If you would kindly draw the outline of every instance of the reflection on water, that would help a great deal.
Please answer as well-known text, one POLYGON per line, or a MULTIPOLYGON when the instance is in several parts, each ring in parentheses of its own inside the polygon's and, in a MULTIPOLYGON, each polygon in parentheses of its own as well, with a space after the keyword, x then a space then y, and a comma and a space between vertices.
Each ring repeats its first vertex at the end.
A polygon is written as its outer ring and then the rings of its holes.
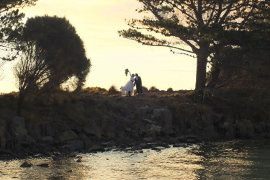
POLYGON ((267 141, 239 141, 237 142, 229 142, 192 145, 185 147, 173 147, 157 151, 155 150, 144 149, 143 152, 129 151, 124 152, 118 151, 111 151, 93 154, 80 154, 82 161, 81 163, 76 162, 77 158, 67 158, 55 161, 50 158, 36 159, 28 159, 34 166, 30 168, 20 168, 21 163, 26 160, 0 161, 0 179, 49 179, 53 180, 58 179, 145 179, 268 179, 270 176, 270 143, 267 141), (36 166, 42 163, 49 163, 49 168, 36 166))

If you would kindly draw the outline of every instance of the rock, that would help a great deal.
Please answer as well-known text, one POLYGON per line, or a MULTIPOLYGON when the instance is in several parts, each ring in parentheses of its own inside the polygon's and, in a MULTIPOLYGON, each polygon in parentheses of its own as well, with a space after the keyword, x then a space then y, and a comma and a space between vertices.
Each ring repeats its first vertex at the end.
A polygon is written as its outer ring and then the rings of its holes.
POLYGON ((139 110, 141 114, 143 117, 147 117, 151 112, 151 110, 147 104, 146 106, 139 108, 139 110))
POLYGON ((184 135, 182 136, 181 136, 178 138, 179 142, 183 142, 192 143, 200 142, 200 139, 195 135, 184 135))
POLYGON ((158 108, 160 109, 155 109, 153 110, 152 119, 157 122, 158 122, 158 124, 162 127, 162 131, 166 134, 171 134, 173 132, 172 127, 172 116, 171 112, 167 109, 163 108, 158 108))
POLYGON ((100 127, 99 127, 94 123, 90 124, 92 125, 88 125, 83 127, 83 131, 86 135, 93 136, 100 138, 101 136, 101 131, 100 127))
MULTIPOLYGON (((152 142, 154 140, 153 137, 146 137, 142 139, 144 140, 142 141, 147 142, 152 142)), ((148 148, 148 143, 147 146, 148 148)), ((144 146, 143 148, 145 148, 144 146)))
POLYGON ((52 158, 54 161, 58 161, 62 159, 58 156, 52 156, 52 158))
POLYGON ((23 138, 23 137, 27 136, 27 131, 25 127, 25 122, 24 118, 16 116, 17 117, 12 118, 10 124, 11 130, 14 136, 18 138, 23 138))
POLYGON ((82 141, 80 140, 71 140, 73 141, 68 141, 64 146, 64 148, 66 148, 71 151, 79 151, 83 149, 84 149, 84 145, 82 141))
POLYGON ((97 145, 94 145, 89 148, 88 149, 89 152, 93 152, 102 151, 106 150, 101 146, 97 145))
POLYGON ((17 116, 16 116, 12 118, 10 123, 11 123, 12 126, 15 127, 25 128, 25 122, 24 118, 17 116))
POLYGON ((57 135, 57 141, 61 143, 73 140, 78 139, 78 137, 76 133, 74 131, 70 130, 68 131, 66 131, 61 133, 57 135))
POLYGON ((40 141, 47 144, 53 144, 54 142, 54 138, 50 136, 44 136, 40 138, 40 141))
POLYGON ((32 164, 25 161, 25 162, 20 165, 20 167, 27 168, 28 167, 32 167, 32 164))
MULTIPOLYGON (((45 136, 51 136, 51 137, 55 136, 55 129, 53 125, 54 124, 52 124, 48 122, 30 122, 32 123, 27 123, 27 128, 30 135, 34 137, 39 138, 45 136)), ((40 121, 42 121, 41 119, 40 121)))
POLYGON ((6 147, 6 139, 4 135, 2 136, 0 136, 0 148, 5 149, 6 147))
POLYGON ((145 134, 148 135, 152 136, 159 135, 161 131, 162 128, 160 126, 156 125, 152 125, 154 124, 150 125, 150 126, 149 130, 148 127, 145 131, 145 134))
POLYGON ((88 149, 87 148, 91 147, 92 143, 93 143, 91 139, 86 135, 83 133, 82 132, 79 136, 81 141, 82 141, 84 145, 84 148, 88 149))
POLYGON ((5 121, 1 119, 0 120, 0 148, 1 148, 5 149, 6 145, 6 139, 5 134, 6 136, 5 132, 6 133, 5 121))
POLYGON ((251 138, 254 134, 254 128, 252 122, 249 120, 241 120, 243 121, 239 121, 237 124, 237 128, 238 130, 237 132, 239 137, 242 138, 251 138))
POLYGON ((82 162, 82 158, 78 158, 76 162, 82 162))
POLYGON ((45 167, 49 167, 49 164, 45 163, 41 163, 43 164, 39 164, 36 166, 45 167))
POLYGON ((12 137, 11 139, 13 140, 9 141, 11 147, 15 148, 20 149, 22 145, 27 145, 27 146, 34 143, 35 142, 33 138, 28 135, 28 132, 26 128, 25 127, 25 122, 24 118, 16 116, 11 119, 9 127, 10 127, 10 132, 12 137))

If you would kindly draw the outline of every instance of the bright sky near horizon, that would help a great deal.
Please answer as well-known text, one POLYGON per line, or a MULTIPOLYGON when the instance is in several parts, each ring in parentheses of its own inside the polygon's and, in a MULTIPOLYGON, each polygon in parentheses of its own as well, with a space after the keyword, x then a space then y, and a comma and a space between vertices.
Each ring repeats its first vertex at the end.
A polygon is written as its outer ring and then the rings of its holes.
MULTIPOLYGON (((59 17, 66 17, 75 28, 78 34, 84 42, 87 55, 91 60, 92 66, 86 82, 85 87, 99 87, 108 88, 114 84, 118 89, 127 82, 129 78, 125 76, 124 70, 127 68, 133 73, 137 73, 142 77, 143 86, 149 87, 154 86, 162 90, 166 90, 170 87, 175 90, 184 89, 194 89, 196 72, 196 59, 182 55, 172 54, 168 48, 144 46, 134 41, 119 37, 118 32, 120 30, 129 28, 124 21, 133 18, 139 18, 139 14, 134 10, 140 6, 137 0, 38 0, 35 6, 28 7, 23 10, 26 14, 26 17, 30 17, 46 15, 52 16, 55 15, 59 17)), ((12 70, 13 63, 6 63, 4 67, 4 72, 0 80, 0 92, 17 91, 16 82, 12 70)))

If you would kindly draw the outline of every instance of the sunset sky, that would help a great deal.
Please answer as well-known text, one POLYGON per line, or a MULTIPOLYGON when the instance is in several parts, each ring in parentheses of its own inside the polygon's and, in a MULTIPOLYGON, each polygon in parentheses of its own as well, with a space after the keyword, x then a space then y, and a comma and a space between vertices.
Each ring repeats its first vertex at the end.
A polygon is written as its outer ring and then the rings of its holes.
MULTIPOLYGON (((184 89, 193 89, 195 85, 195 76, 196 60, 187 56, 172 54, 168 48, 144 46, 136 42, 119 37, 117 30, 128 29, 125 19, 140 18, 135 9, 141 6, 136 0, 39 0, 35 6, 25 8, 22 10, 26 13, 26 17, 30 17, 46 15, 62 17, 66 17, 76 29, 78 34, 84 42, 88 58, 91 58, 92 67, 85 86, 88 87, 93 87, 97 86, 107 88, 114 85, 118 88, 126 83, 128 79, 125 75, 124 71, 127 67, 133 73, 137 73, 142 77, 143 86, 149 87, 154 86, 162 90, 165 90, 171 87, 175 90, 184 89)), ((5 92, 17 90, 14 76, 11 70, 14 63, 6 63, 4 67, 4 74, 0 79, 0 92, 5 92)))

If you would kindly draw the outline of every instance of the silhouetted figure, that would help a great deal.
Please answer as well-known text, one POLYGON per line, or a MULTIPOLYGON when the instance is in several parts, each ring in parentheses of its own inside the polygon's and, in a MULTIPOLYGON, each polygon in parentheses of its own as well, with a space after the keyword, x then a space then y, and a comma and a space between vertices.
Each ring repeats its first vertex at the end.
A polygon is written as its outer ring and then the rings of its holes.
POLYGON ((136 72, 135 77, 136 75, 135 79, 135 83, 137 92, 140 96, 143 92, 142 91, 142 83, 141 78, 136 72))

